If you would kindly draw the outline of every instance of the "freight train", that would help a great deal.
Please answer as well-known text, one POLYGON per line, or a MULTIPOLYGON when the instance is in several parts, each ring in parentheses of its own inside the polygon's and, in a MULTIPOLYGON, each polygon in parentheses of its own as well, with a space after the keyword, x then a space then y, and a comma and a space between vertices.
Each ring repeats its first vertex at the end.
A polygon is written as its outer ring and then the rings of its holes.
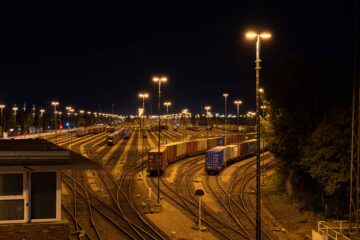
POLYGON ((160 146, 160 152, 157 146, 153 149, 148 152, 148 168, 147 170, 150 175, 157 175, 159 170, 160 175, 164 171, 167 165, 177 161, 188 156, 192 156, 199 155, 205 153, 209 149, 211 149, 217 146, 223 146, 233 142, 242 141, 246 141, 250 139, 255 139, 256 135, 255 133, 250 133, 246 134, 240 134, 239 136, 235 135, 225 137, 216 137, 201 139, 192 140, 183 142, 175 142, 163 145, 160 146))
MULTIPOLYGON (((252 156, 256 154, 256 139, 242 141, 237 144, 233 144, 224 146, 218 146, 213 148, 206 151, 205 156, 205 169, 208 174, 218 174, 220 171, 233 162, 252 156)), ((260 140, 260 149, 263 150, 264 146, 263 147, 264 142, 260 140)))
POLYGON ((76 130, 76 135, 77 137, 81 137, 89 134, 95 134, 103 132, 106 130, 106 126, 92 126, 94 127, 80 128, 76 130))

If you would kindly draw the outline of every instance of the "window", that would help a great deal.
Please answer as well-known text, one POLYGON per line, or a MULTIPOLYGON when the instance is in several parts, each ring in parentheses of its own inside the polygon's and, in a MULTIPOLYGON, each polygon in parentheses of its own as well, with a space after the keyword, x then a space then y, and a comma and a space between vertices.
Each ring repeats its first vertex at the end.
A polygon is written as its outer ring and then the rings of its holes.
POLYGON ((56 218, 56 192, 57 188, 56 187, 57 181, 56 172, 32 172, 31 175, 31 219, 52 219, 56 218))
POLYGON ((24 189, 25 181, 23 173, 1 173, 0 176, 0 222, 25 222, 25 196, 24 189))

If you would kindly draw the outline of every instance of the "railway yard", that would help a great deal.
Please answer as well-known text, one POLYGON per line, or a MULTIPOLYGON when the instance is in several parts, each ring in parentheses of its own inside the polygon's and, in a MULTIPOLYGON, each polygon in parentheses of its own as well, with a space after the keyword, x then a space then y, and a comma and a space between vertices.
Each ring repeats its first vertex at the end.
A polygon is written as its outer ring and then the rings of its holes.
MULTIPOLYGON (((80 135, 75 132, 65 132, 56 136, 50 135, 47 139, 63 147, 79 153, 103 165, 103 170, 65 170, 62 174, 62 207, 63 217, 69 220, 72 239, 96 239, 250 239, 255 239, 255 158, 250 155, 245 158, 230 165, 215 175, 210 175, 204 170, 205 162, 205 153, 186 157, 167 165, 160 177, 149 175, 147 171, 148 165, 148 151, 157 148, 158 138, 158 130, 142 132, 138 126, 122 126, 119 131, 131 133, 125 137, 121 137, 116 141, 109 143, 111 132, 103 130, 80 135), (194 194, 197 189, 202 189, 205 193, 202 198, 201 219, 201 231, 198 231, 199 198, 194 194), (158 196, 158 184, 160 184, 160 191, 158 196)), ((161 131, 161 144, 196 139, 212 138, 218 136, 224 136, 224 130, 215 128, 208 132, 204 129, 193 130, 169 128, 161 131)), ((278 239, 270 230, 272 218, 267 215, 262 218, 263 239, 278 239)), ((262 152, 262 169, 269 172, 277 166, 270 153, 262 152)), ((227 135, 235 135, 228 130, 227 135)))

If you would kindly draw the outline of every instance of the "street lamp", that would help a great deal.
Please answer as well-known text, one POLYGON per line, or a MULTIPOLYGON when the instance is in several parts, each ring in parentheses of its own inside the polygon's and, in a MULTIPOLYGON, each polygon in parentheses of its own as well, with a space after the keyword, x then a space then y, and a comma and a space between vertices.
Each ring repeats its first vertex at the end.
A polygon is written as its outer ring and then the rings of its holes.
POLYGON ((239 105, 243 103, 242 102, 241 100, 235 100, 234 103, 236 105, 237 109, 237 133, 238 149, 238 153, 240 157, 240 140, 239 125, 239 105))
POLYGON ((142 179, 143 175, 143 163, 144 147, 144 133, 143 129, 145 126, 144 127, 145 121, 144 123, 143 118, 145 110, 145 98, 146 100, 149 96, 149 94, 147 93, 139 93, 139 98, 142 98, 142 111, 140 116, 140 128, 142 139, 142 159, 141 176, 142 179))
POLYGON ((224 133, 224 139, 226 138, 226 134, 227 118, 227 98, 229 95, 228 93, 224 93, 223 95, 225 99, 225 114, 224 118, 225 122, 224 133))
MULTIPOLYGON (((171 107, 171 102, 167 101, 169 102, 164 102, 164 104, 166 107, 166 114, 167 112, 166 119, 166 125, 168 129, 168 110, 170 105, 171 107)), ((165 135, 165 141, 167 144, 167 135, 165 135)))
MULTIPOLYGON (((165 77, 153 77, 153 82, 158 83, 158 154, 157 154, 159 158, 160 158, 160 132, 161 134, 160 119, 161 101, 161 83, 163 83, 167 82, 167 78, 165 77)), ((157 197, 158 205, 160 205, 160 163, 161 159, 158 159, 159 160, 158 163, 158 192, 157 197)))
POLYGON ((5 107, 5 105, 4 104, 0 104, 1 114, 1 123, 2 135, 5 129, 5 123, 4 119, 5 119, 3 115, 3 110, 5 107))
POLYGON ((17 123, 16 120, 16 116, 18 108, 16 105, 16 103, 13 108, 12 107, 14 118, 14 120, 16 128, 16 134, 18 131, 18 127, 16 123, 17 123))
POLYGON ((241 100, 235 100, 234 103, 237 107, 237 124, 239 128, 239 105, 243 103, 242 102, 241 100))
POLYGON ((38 110, 40 111, 40 120, 41 132, 45 131, 44 130, 44 125, 43 116, 45 112, 45 109, 40 108, 42 109, 38 110))
POLYGON ((84 120, 83 115, 85 111, 83 110, 79 110, 79 112, 81 116, 81 124, 79 125, 82 125, 83 128, 85 124, 84 125, 84 120))
MULTIPOLYGON (((142 98, 142 108, 143 110, 140 121, 141 121, 140 124, 141 125, 142 125, 144 129, 145 126, 145 121, 143 121, 143 119, 145 112, 145 98, 146 100, 149 96, 149 94, 147 93, 139 93, 139 98, 142 98)), ((142 133, 143 136, 143 132, 142 130, 143 130, 140 126, 142 133)))
MULTIPOLYGON (((61 115, 62 117, 62 112, 60 112, 62 111, 58 112, 59 116, 59 126, 61 127, 62 126, 61 115)), ((60 131, 61 131, 61 130, 60 129, 60 131)))
POLYGON ((55 135, 57 132, 57 119, 56 108, 59 104, 59 102, 57 101, 53 101, 52 100, 51 105, 54 106, 54 119, 55 125, 54 123, 55 131, 55 135))
POLYGON ((205 106, 204 108, 206 111, 206 127, 207 139, 208 137, 208 131, 210 127, 209 128, 208 118, 209 112, 211 109, 211 107, 209 106, 205 106))
POLYGON ((260 94, 259 90, 260 78, 260 72, 261 68, 260 63, 261 63, 260 54, 260 39, 267 39, 271 38, 271 34, 266 32, 261 33, 251 32, 246 32, 246 39, 256 39, 256 62, 255 60, 256 65, 255 69, 256 73, 256 123, 257 135, 256 146, 257 144, 256 153, 256 240, 261 240, 261 225, 260 204, 260 113, 260 94))

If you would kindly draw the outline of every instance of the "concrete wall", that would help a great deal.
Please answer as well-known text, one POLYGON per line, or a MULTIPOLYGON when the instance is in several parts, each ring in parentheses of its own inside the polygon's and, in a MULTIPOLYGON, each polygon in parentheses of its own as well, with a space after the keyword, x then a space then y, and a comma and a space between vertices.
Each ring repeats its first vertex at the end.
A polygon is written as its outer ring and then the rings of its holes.
POLYGON ((59 222, 35 223, 13 224, 0 224, 0 240, 37 240, 41 239, 46 240, 63 240, 68 239, 69 231, 69 225, 67 221, 63 221, 59 222))

